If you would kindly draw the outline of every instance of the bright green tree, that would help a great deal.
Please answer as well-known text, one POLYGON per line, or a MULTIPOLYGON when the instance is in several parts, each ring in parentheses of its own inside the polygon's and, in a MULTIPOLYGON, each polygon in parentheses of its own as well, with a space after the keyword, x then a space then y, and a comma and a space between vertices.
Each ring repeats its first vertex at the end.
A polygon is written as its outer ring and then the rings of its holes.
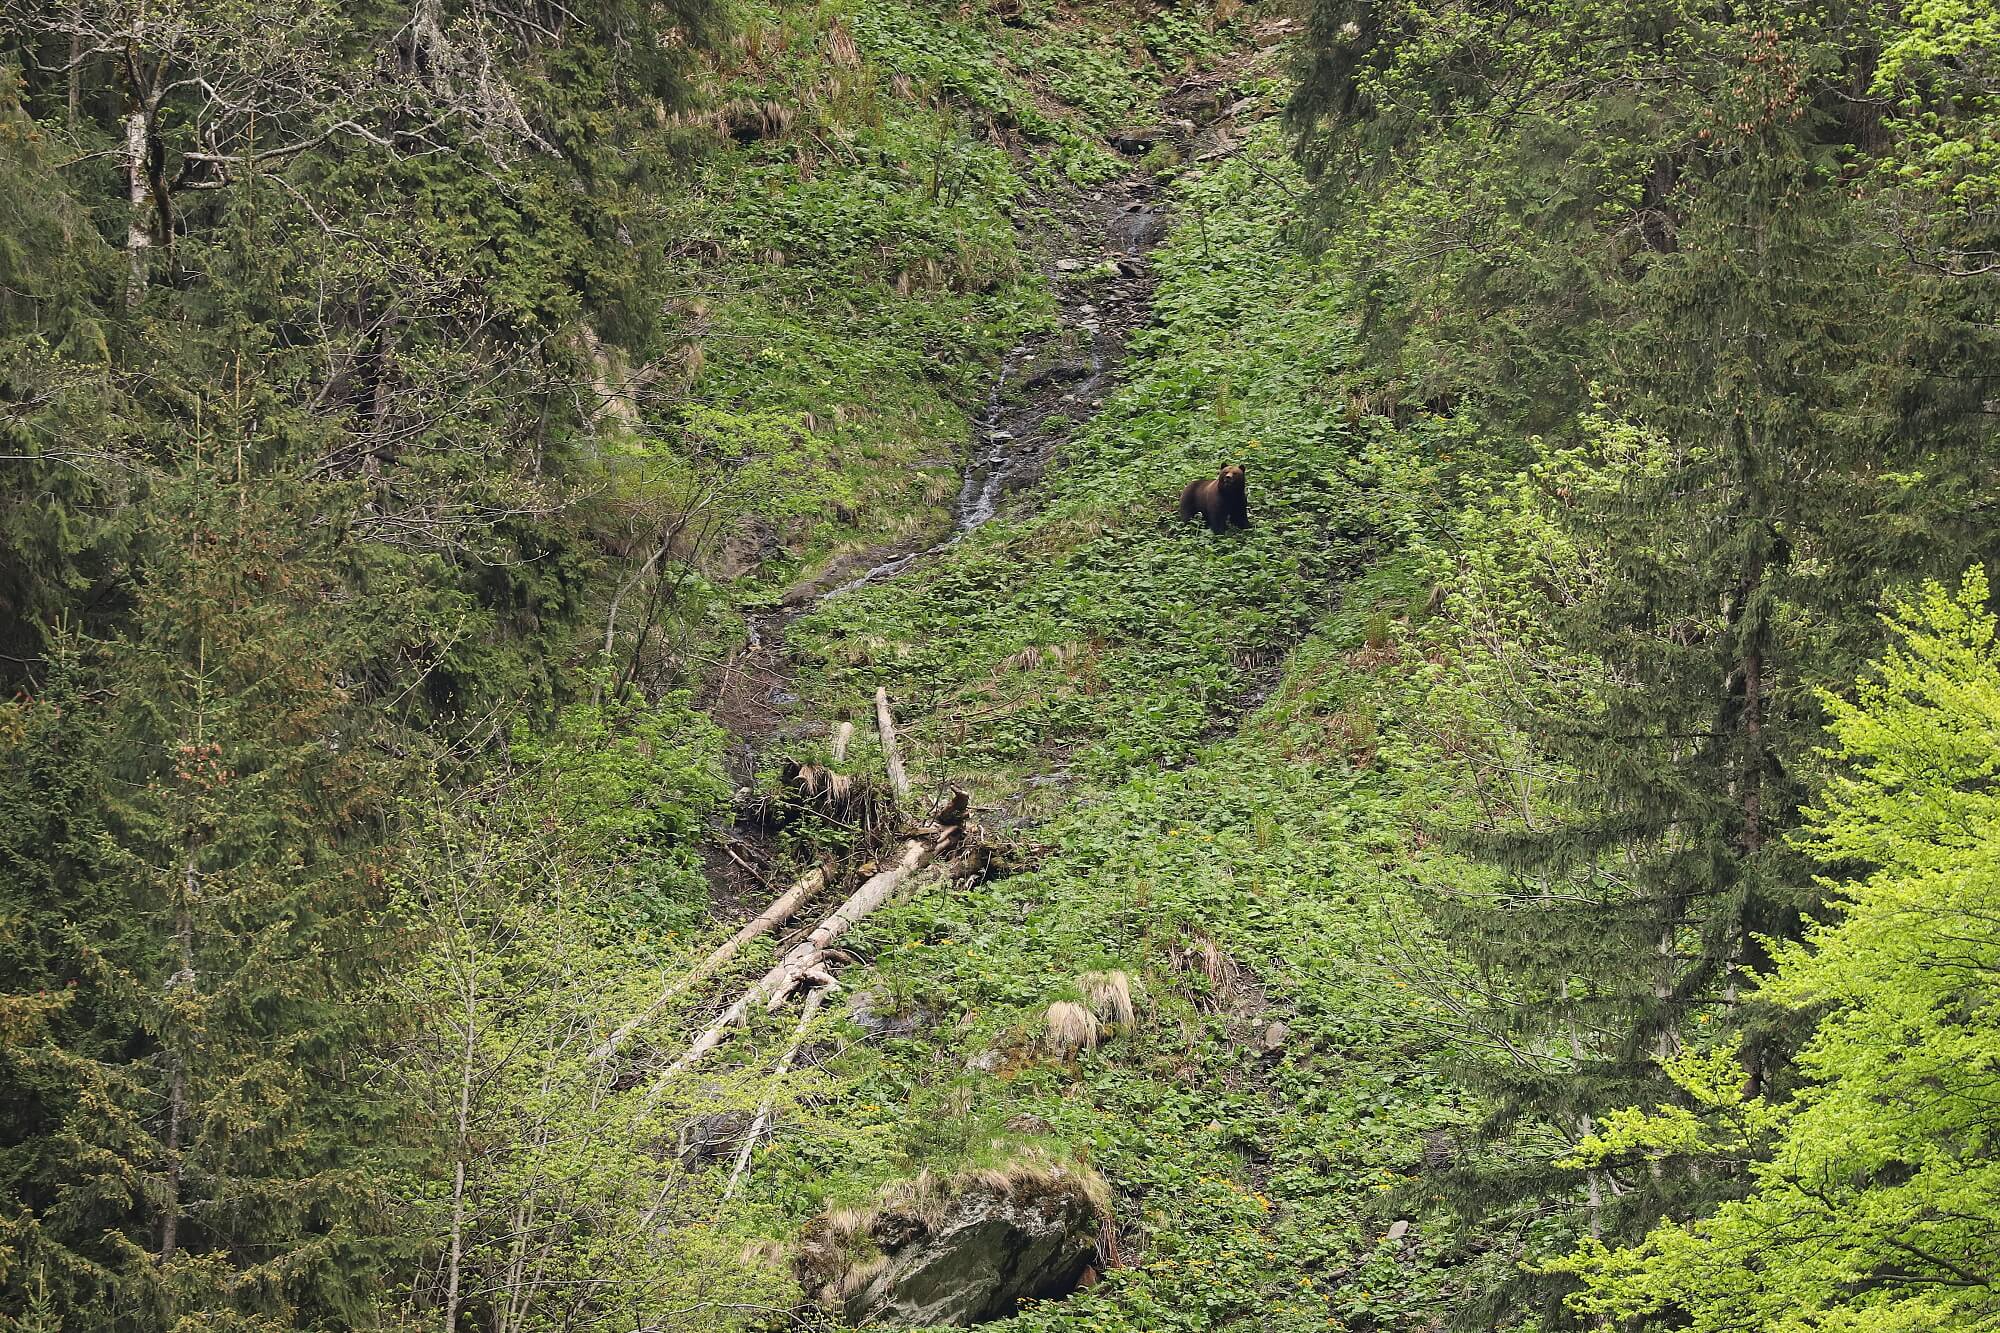
POLYGON ((1660 1226, 1639 1244, 1616 1249, 1592 1242, 1558 1267, 1586 1278, 1577 1308, 1649 1327, 1887 1332, 1992 1329, 2000 1314, 2000 1169, 1993 1152, 2000 1125, 1989 1090, 2000 1051, 2000 1002, 1991 983, 2000 965, 2000 733, 2000 645, 1983 570, 1973 569, 1955 595, 1935 584, 1892 614, 1893 644, 1852 703, 1828 697, 1835 770, 1807 821, 1806 847, 1834 868, 1833 913, 1801 942, 1778 945, 1761 1001, 1823 1017, 1798 1059, 1808 1085, 1785 1101, 1747 1096, 1733 1043, 1679 1060, 1672 1069, 1691 1105, 1657 1114, 1620 1112, 1578 1151, 1579 1165, 1614 1158, 1752 1160, 1749 1194, 1698 1220, 1660 1226))
MULTIPOLYGON (((1516 699, 1500 724, 1525 738, 1532 799, 1480 811, 1459 841, 1485 867, 1443 893, 1440 908, 1477 984, 1470 999, 1508 1054, 1468 1069, 1489 1105, 1488 1151, 1469 1155, 1444 1181, 1455 1208, 1478 1226, 1510 1218, 1529 1228, 1521 1250, 1566 1245, 1565 1228, 1634 1240, 1662 1217, 1690 1217, 1740 1188, 1736 1174, 1696 1160, 1605 1161, 1581 1180, 1558 1161, 1608 1110, 1681 1098, 1665 1070, 1704 1015, 1742 1027, 1745 1072, 1764 1087, 1783 1080, 1797 1020, 1741 1001, 1744 977, 1763 962, 1763 939, 1793 935, 1816 890, 1790 843, 1823 721, 1816 689, 1846 679, 1878 641, 1871 606, 1898 581, 1960 568, 1986 538, 1976 517, 1992 485, 1982 371, 1993 353, 1993 289, 1906 254, 1904 218, 1924 217, 1930 245, 1978 246, 1991 221, 1900 169, 1930 140, 1976 145, 1983 102, 1944 94, 1911 67, 1901 105, 1876 80, 1876 53, 1928 21, 1884 3, 1606 6, 1329 0, 1317 5, 1293 121, 1319 185, 1326 247, 1356 275, 1378 369, 1402 395, 1455 414, 1497 454, 1528 457, 1531 432, 1580 461, 1583 473, 1542 471, 1540 507, 1591 574, 1546 607, 1563 658, 1596 666, 1578 679, 1582 697, 1516 699)), ((1568 1317, 1547 1274, 1490 1284, 1467 1318, 1568 1317)))

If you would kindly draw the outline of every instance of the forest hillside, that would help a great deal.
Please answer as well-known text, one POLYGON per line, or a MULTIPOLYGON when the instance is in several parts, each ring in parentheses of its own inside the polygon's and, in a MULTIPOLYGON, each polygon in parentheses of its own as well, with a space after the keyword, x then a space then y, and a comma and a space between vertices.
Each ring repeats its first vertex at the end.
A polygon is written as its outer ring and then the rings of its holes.
POLYGON ((2000 1328, 2000 876, 2000 634, 1988 579, 2000 525, 2000 18, 1984 0, 1519 5, 1481 0, 486 0, 0 3, 0 1331, 703 1331, 997 1325, 1023 1333, 1494 1329, 1954 1333, 2000 1328))

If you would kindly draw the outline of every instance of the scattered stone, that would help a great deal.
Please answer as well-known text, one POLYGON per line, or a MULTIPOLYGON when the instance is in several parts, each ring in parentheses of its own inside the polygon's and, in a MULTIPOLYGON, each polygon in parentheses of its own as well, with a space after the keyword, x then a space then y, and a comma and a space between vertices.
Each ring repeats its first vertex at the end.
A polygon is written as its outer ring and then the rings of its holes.
POLYGON ((1083 261, 1072 258, 1063 258, 1056 261, 1054 266, 1058 271, 1067 272, 1076 272, 1084 267, 1083 261))
POLYGON ((1384 1236, 1386 1241, 1401 1241, 1410 1229, 1410 1222, 1405 1219, 1399 1219, 1392 1224, 1384 1236))
POLYGON ((848 1018, 870 1040, 909 1038, 930 1025, 930 1015, 920 1007, 904 1011, 896 1010, 890 997, 876 990, 854 994, 847 1004, 848 1018))
POLYGON ((1272 1021, 1263 1033, 1263 1043, 1265 1051, 1278 1051, 1284 1044, 1288 1035, 1288 1026, 1283 1021, 1272 1021))

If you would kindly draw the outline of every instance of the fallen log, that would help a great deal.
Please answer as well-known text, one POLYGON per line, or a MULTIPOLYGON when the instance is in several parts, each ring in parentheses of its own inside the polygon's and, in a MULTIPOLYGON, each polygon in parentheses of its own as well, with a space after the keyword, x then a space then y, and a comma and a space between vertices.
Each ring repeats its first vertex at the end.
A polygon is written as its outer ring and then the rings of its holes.
MULTIPOLYGON (((731 1198, 740 1181, 745 1174, 752 1156, 770 1121, 776 1091, 775 1086, 761 1103, 741 1146, 723 1194, 725 1200, 731 1198)), ((791 1043, 778 1062, 773 1075, 774 1085, 789 1073, 806 1034, 826 995, 833 987, 829 984, 815 986, 807 993, 791 1043)))
POLYGON ((661 1071, 654 1084, 655 1095, 673 1078, 713 1051, 758 1003, 764 1002, 776 1009, 797 985, 824 964, 827 947, 884 903, 912 876, 942 851, 954 848, 963 834, 959 828, 930 830, 903 843, 893 864, 871 876, 855 893, 818 924, 810 935, 787 952, 765 975, 754 982, 702 1032, 678 1059, 661 1071))
POLYGON ((897 745, 894 722, 890 709, 886 688, 878 687, 876 694, 877 723, 886 766, 894 795, 899 802, 908 799, 909 783, 897 745))
POLYGON ((644 1011, 621 1026, 591 1052, 591 1060, 600 1063, 609 1060, 641 1027, 677 996, 712 976, 734 958, 745 945, 789 921, 803 903, 822 890, 828 880, 825 867, 816 867, 801 878, 762 913, 744 926, 688 974, 666 986, 644 1011))

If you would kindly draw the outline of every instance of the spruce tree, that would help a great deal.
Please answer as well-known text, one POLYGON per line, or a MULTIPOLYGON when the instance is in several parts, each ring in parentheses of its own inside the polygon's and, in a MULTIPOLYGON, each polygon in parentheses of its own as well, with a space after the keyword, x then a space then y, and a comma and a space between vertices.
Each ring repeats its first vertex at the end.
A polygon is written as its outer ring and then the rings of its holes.
MULTIPOLYGON (((1781 3, 1730 11, 1461 5, 1441 13, 1365 1, 1316 5, 1312 53, 1293 116, 1320 184, 1331 240, 1367 278, 1379 355, 1501 438, 1538 427, 1586 451, 1590 482, 1546 497, 1547 512, 1587 555, 1591 577, 1579 601, 1550 610, 1566 652, 1593 667, 1591 695, 1509 720, 1534 740, 1539 809, 1461 831, 1461 845, 1500 874, 1498 891, 1443 895, 1443 923, 1480 982, 1485 1022, 1513 1055, 1470 1071, 1487 1096, 1489 1151, 1470 1156, 1444 1180, 1462 1218, 1523 1220, 1529 1251, 1562 1245, 1567 1228, 1629 1241, 1662 1216, 1691 1217, 1740 1186, 1733 1172, 1699 1160, 1604 1161, 1586 1175, 1559 1163, 1607 1112, 1680 1096, 1661 1068, 1694 1025, 1716 1019, 1745 1029, 1746 1077, 1758 1087, 1781 1079, 1796 1031, 1736 1004, 1762 935, 1791 936, 1813 897, 1811 874, 1787 844, 1822 723, 1813 687, 1843 680, 1874 643, 1883 589, 1956 566, 1989 535, 1969 519, 1990 496, 1990 424, 1977 399, 1992 355, 1992 296, 1885 256, 1895 235, 1873 171, 1894 155, 1893 123, 1867 102, 1873 49, 1896 15, 1865 3, 1815 15, 1781 3)), ((1514 1273, 1465 1311, 1474 1325, 1526 1307, 1561 1325, 1564 1279, 1514 1273)))

